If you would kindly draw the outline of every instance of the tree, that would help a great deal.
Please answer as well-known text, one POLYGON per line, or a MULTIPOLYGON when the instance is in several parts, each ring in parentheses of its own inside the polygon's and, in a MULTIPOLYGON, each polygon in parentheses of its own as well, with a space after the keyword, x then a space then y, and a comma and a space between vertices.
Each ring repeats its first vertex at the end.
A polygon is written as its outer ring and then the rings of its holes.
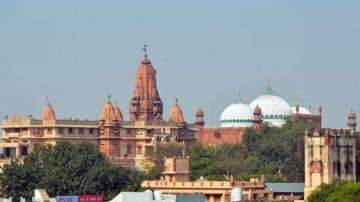
POLYGON ((353 202, 360 201, 360 183, 352 182, 351 182, 338 181, 331 184, 324 184, 322 185, 318 188, 308 197, 307 202, 340 202, 338 201, 345 202, 353 202))
POLYGON ((191 170, 191 180, 195 180, 201 177, 202 176, 206 177, 215 175, 214 170, 212 166, 213 166, 215 152, 215 148, 211 147, 212 146, 200 145, 194 145, 191 150, 190 155, 191 164, 190 162, 191 170))
POLYGON ((156 150, 152 155, 148 157, 152 163, 147 168, 148 171, 146 177, 147 180, 152 180, 160 178, 162 171, 163 171, 164 159, 166 157, 181 156, 183 152, 183 146, 182 144, 174 143, 170 143, 172 144, 167 144, 159 145, 156 150))
POLYGON ((4 166, 3 171, 0 176, 0 190, 3 196, 17 198, 20 196, 30 199, 35 188, 41 188, 46 189, 50 196, 67 195, 92 194, 103 194, 109 199, 118 193, 123 190, 135 191, 140 188, 140 184, 144 175, 140 172, 134 169, 111 165, 105 156, 101 153, 95 145, 91 144, 72 144, 63 142, 52 146, 43 146, 29 154, 22 163, 13 161, 8 165, 4 166))

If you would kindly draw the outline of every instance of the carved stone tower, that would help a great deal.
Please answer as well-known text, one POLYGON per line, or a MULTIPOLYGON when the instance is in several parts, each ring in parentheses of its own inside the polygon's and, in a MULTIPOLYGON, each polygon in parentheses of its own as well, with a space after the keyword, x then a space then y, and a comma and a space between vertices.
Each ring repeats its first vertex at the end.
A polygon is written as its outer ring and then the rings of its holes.
POLYGON ((156 79, 156 71, 153 67, 150 60, 147 57, 147 47, 146 44, 144 49, 145 53, 144 58, 138 67, 136 75, 135 88, 131 100, 129 104, 129 112, 131 121, 135 121, 140 120, 145 121, 162 120, 163 108, 163 104, 158 92, 157 88, 156 79))

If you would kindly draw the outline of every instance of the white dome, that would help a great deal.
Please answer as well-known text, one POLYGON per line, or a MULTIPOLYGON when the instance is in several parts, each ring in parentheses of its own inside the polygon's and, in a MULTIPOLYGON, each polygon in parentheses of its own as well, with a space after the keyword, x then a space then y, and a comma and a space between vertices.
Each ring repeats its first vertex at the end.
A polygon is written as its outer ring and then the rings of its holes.
POLYGON ((221 123, 221 127, 249 127, 253 125, 253 113, 249 105, 242 103, 234 103, 225 108, 221 115, 220 119, 221 123))
POLYGON ((258 106, 261 108, 263 121, 268 123, 272 126, 280 127, 283 126, 286 122, 286 120, 290 119, 292 114, 292 110, 290 106, 285 100, 278 96, 267 93, 269 94, 262 95, 257 98, 250 104, 250 108, 253 110, 258 106))
MULTIPOLYGON (((312 114, 309 110, 303 107, 299 107, 299 114, 303 114, 308 115, 312 114)), ((296 107, 292 107, 292 113, 295 114, 296 114, 296 107)))

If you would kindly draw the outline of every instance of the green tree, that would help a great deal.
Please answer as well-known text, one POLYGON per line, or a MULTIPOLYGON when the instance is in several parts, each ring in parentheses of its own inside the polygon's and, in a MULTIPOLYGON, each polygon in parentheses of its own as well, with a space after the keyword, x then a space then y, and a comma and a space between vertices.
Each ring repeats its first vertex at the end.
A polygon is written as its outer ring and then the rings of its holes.
POLYGON ((46 189, 50 196, 65 195, 92 194, 103 194, 109 199, 121 191, 124 190, 134 191, 140 189, 140 184, 144 175, 140 172, 134 169, 111 165, 103 154, 99 152, 98 148, 92 144, 72 144, 63 142, 53 146, 43 146, 31 153, 24 160, 24 162, 14 162, 4 166, 3 171, 0 176, 0 187, 2 195, 6 197, 13 197, 18 198, 20 195, 30 200, 35 188, 41 188, 46 189))
POLYGON ((353 182, 349 182, 339 181, 331 184, 326 184, 322 185, 317 189, 308 197, 307 202, 356 202, 360 201, 360 183, 353 182))
POLYGON ((214 158, 215 152, 215 148, 210 146, 202 145, 198 144, 193 146, 190 153, 191 161, 191 180, 195 180, 201 177, 201 176, 205 177, 212 176, 214 177, 215 173, 213 167, 214 158))
POLYGON ((174 143, 170 143, 172 144, 168 144, 160 145, 157 147, 155 152, 149 156, 147 157, 151 159, 152 164, 146 168, 148 171, 146 177, 146 179, 150 180, 159 179, 163 170, 164 160, 165 157, 182 156, 183 150, 183 146, 182 144, 174 143))

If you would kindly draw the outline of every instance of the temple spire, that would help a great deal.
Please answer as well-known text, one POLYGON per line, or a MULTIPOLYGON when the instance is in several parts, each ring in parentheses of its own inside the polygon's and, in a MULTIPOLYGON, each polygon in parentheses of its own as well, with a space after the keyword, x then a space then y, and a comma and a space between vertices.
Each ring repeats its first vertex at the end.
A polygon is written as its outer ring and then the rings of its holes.
POLYGON ((129 104, 129 112, 131 121, 144 120, 148 121, 157 120, 162 120, 163 104, 159 95, 156 82, 156 71, 152 65, 150 60, 147 58, 148 54, 147 50, 148 46, 145 44, 143 49, 145 58, 142 60, 140 65, 138 66, 136 75, 135 84, 133 95, 129 104))

